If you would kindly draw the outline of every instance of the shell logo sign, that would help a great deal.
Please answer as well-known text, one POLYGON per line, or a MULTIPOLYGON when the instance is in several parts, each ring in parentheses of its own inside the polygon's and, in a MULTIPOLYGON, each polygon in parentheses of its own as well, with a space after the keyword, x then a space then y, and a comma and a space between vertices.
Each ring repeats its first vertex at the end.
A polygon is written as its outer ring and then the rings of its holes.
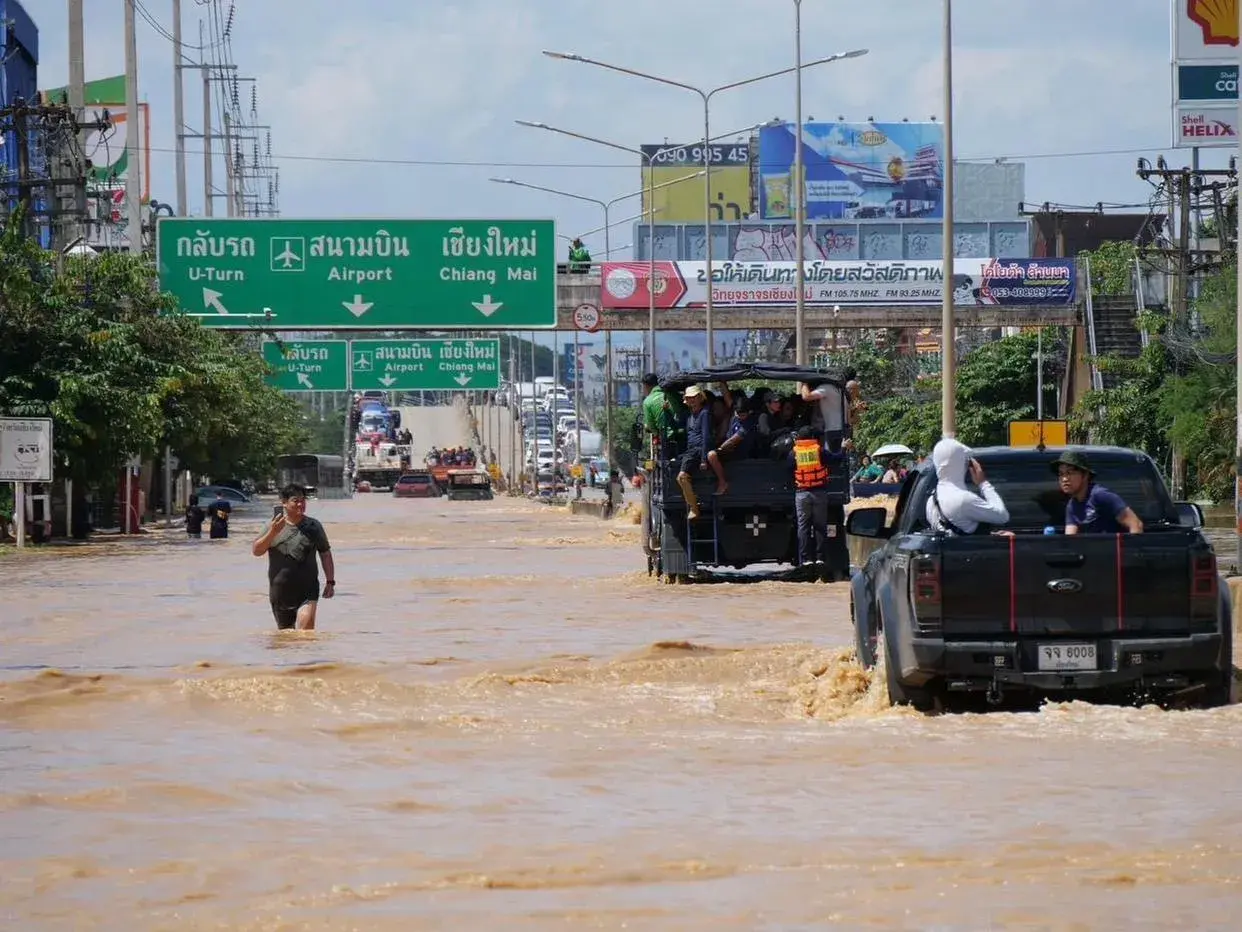
POLYGON ((1202 41, 1205 46, 1222 46, 1237 47, 1239 42, 1239 0, 1188 0, 1187 9, 1187 17, 1202 30, 1202 41))

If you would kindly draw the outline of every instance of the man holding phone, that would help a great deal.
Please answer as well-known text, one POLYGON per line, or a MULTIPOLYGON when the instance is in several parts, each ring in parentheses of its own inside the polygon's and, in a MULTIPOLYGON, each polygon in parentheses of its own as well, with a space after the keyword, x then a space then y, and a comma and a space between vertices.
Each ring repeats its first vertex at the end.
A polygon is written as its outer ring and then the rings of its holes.
POLYGON ((268 555, 269 599, 279 629, 314 630, 320 592, 316 554, 322 563, 326 579, 322 592, 323 599, 331 599, 335 593, 334 561, 327 535, 321 523, 306 514, 306 489, 300 485, 289 484, 280 491, 281 502, 268 528, 252 545, 252 554, 257 557, 268 555))

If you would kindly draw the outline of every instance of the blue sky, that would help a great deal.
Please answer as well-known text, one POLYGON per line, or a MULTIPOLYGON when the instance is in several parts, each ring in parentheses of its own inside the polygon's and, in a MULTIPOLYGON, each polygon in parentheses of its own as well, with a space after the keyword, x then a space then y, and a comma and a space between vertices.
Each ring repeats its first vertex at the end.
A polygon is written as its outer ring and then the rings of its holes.
MULTIPOLYGON (((281 166, 281 209, 285 216, 555 216, 563 233, 599 227, 597 207, 488 181, 494 174, 607 200, 641 186, 636 157, 512 124, 519 117, 625 143, 687 142, 701 135, 701 102, 692 93, 540 55, 540 49, 566 50, 708 88, 791 65, 793 54, 793 0, 716 0, 711 4, 658 0, 630 0, 625 5, 497 0, 352 1, 348 5, 316 0, 240 0, 236 5, 231 55, 242 73, 257 77, 260 120, 273 126, 273 150, 281 166), (367 159, 405 160, 424 164, 385 164, 367 159), (355 158, 355 162, 316 161, 324 157, 355 158)), ((1138 154, 1186 164, 1190 150, 1170 150, 1169 1, 955 0, 955 142, 958 159, 1009 158, 1026 161, 1027 202, 1145 204, 1152 189, 1133 175, 1138 154)), ((858 46, 872 49, 867 57, 812 69, 804 75, 804 117, 891 120, 942 115, 939 1, 895 0, 866 4, 802 0, 804 61, 858 46)), ((139 19, 140 96, 152 106, 153 196, 173 201, 172 44, 139 19)), ((712 125, 722 132, 794 114, 794 80, 790 75, 718 95, 712 102, 712 125)), ((122 3, 86 0, 87 79, 123 71, 122 3)), ((67 77, 66 4, 61 0, 26 1, 41 31, 40 86, 62 85, 67 77)), ((191 71, 186 80, 187 121, 198 130, 202 85, 191 71)), ((190 212, 201 211, 201 160, 190 155, 190 212)), ((183 0, 186 41, 198 41, 199 0, 183 0)), ((170 0, 143 0, 146 10, 165 27, 170 26, 170 0)), ((1223 165, 1227 152, 1206 150, 1204 166, 1223 165)), ((613 244, 630 243, 630 230, 613 231, 613 244)))

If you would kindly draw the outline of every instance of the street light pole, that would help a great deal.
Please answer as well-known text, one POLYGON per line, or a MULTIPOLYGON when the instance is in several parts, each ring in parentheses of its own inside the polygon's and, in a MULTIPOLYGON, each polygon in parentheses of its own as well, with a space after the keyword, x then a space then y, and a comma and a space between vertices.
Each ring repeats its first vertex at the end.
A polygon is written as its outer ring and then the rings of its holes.
MULTIPOLYGON (((1238 173, 1235 177, 1235 198, 1237 222, 1235 245, 1235 272, 1238 278, 1235 330, 1236 353, 1235 368, 1236 393, 1235 444, 1235 526, 1237 535, 1236 570, 1242 574, 1242 145, 1240 145, 1238 173)), ((1242 97, 1239 101, 1239 116, 1242 116, 1242 97)), ((1239 16, 1242 21, 1242 6, 1239 6, 1239 16)))
MULTIPOLYGON (((509 184, 559 196, 595 204, 602 209, 604 223, 603 230, 605 241, 605 258, 611 253, 609 211, 618 202, 643 194, 642 190, 619 196, 608 201, 515 180, 511 178, 490 178, 493 183, 509 184)), ((613 441, 611 409, 613 397, 611 355, 611 329, 605 329, 605 379, 606 401, 605 409, 606 443, 610 466, 612 462, 612 445, 613 441)), ((683 182, 702 173, 696 173, 654 186, 652 190, 683 182)), ((577 461, 580 462, 581 455, 580 446, 576 453, 577 461)))
MULTIPOLYGON (((647 165, 647 208, 645 212, 648 230, 648 348, 651 371, 657 371, 656 354, 655 300, 654 218, 656 211, 654 204, 654 193, 658 186, 654 182, 654 162, 666 152, 678 150, 680 146, 674 145, 661 148, 649 154, 640 149, 556 127, 541 122, 520 120, 514 120, 518 125, 547 131, 638 155, 647 165)), ((764 124, 757 124, 731 133, 720 135, 716 139, 731 138, 751 131, 764 124)), ((704 139, 705 150, 714 139, 704 139)))
POLYGON ((942 437, 954 437, 956 432, 955 391, 955 331, 953 278, 954 274, 954 207, 952 52, 952 25, 951 0, 943 0, 943 82, 944 104, 944 180, 942 196, 942 243, 943 267, 941 376, 942 380, 942 437))
POLYGON ((803 158, 801 36, 801 0, 794 0, 795 14, 795 92, 796 96, 794 141, 795 145, 794 178, 791 184, 795 199, 796 266, 795 275, 795 363, 805 366, 807 354, 805 327, 805 279, 804 272, 805 250, 804 242, 805 230, 805 191, 803 158))
POLYGON ((868 53, 868 49, 856 49, 816 60, 798 67, 786 68, 705 90, 696 86, 585 57, 574 53, 566 53, 544 50, 543 54, 549 57, 591 65, 619 73, 682 89, 696 94, 702 99, 704 114, 704 193, 705 252, 707 289, 705 305, 705 333, 707 345, 707 365, 714 365, 713 309, 714 305, 712 290, 713 264, 711 217, 712 202, 710 182, 710 100, 720 92, 750 85, 772 78, 798 72, 802 69, 850 58, 860 57, 868 53))

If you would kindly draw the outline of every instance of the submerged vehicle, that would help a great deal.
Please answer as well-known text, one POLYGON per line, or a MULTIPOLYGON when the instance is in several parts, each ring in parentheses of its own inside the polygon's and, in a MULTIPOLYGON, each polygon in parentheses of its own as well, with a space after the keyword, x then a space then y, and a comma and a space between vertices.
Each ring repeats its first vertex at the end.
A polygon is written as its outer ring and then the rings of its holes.
POLYGON ((1024 449, 997 447, 972 450, 1010 512, 1004 529, 981 525, 975 533, 951 536, 930 529, 925 509, 939 482, 934 467, 925 464, 907 475, 891 523, 883 507, 858 506, 849 516, 848 533, 878 542, 851 584, 851 612, 859 661, 868 669, 883 660, 890 702, 929 711, 972 693, 997 706, 1007 697, 1075 699, 1097 697, 1219 706, 1231 701, 1233 626, 1230 592, 1219 576, 1215 552, 1201 531, 1202 513, 1194 503, 1173 501, 1155 464, 1144 452, 1114 447, 1073 448, 1086 455, 1101 484, 1118 494, 1143 523, 1143 533, 1064 533, 1067 500, 1051 467, 1067 448, 1024 449))
MULTIPOLYGON (((657 460, 650 461, 649 480, 643 484, 644 544, 649 572, 671 581, 691 577, 708 567, 739 569, 761 563, 796 564, 798 553, 794 474, 788 446, 779 442, 761 457, 729 459, 725 464, 729 486, 726 496, 714 495, 715 479, 709 470, 693 476, 693 487, 700 504, 700 519, 691 521, 686 501, 677 481, 680 451, 660 449, 657 460)), ((700 371, 679 373, 660 382, 665 395, 681 394, 688 386, 756 380, 769 383, 825 382, 840 390, 842 423, 846 423, 845 379, 834 371, 780 363, 717 366, 700 371)), ((845 506, 850 497, 848 457, 844 452, 822 454, 829 471, 829 575, 843 580, 849 577, 849 558, 844 538, 845 506)))
POLYGON ((445 494, 449 500, 491 500, 493 496, 490 476, 486 471, 479 469, 449 469, 446 476, 445 494))

